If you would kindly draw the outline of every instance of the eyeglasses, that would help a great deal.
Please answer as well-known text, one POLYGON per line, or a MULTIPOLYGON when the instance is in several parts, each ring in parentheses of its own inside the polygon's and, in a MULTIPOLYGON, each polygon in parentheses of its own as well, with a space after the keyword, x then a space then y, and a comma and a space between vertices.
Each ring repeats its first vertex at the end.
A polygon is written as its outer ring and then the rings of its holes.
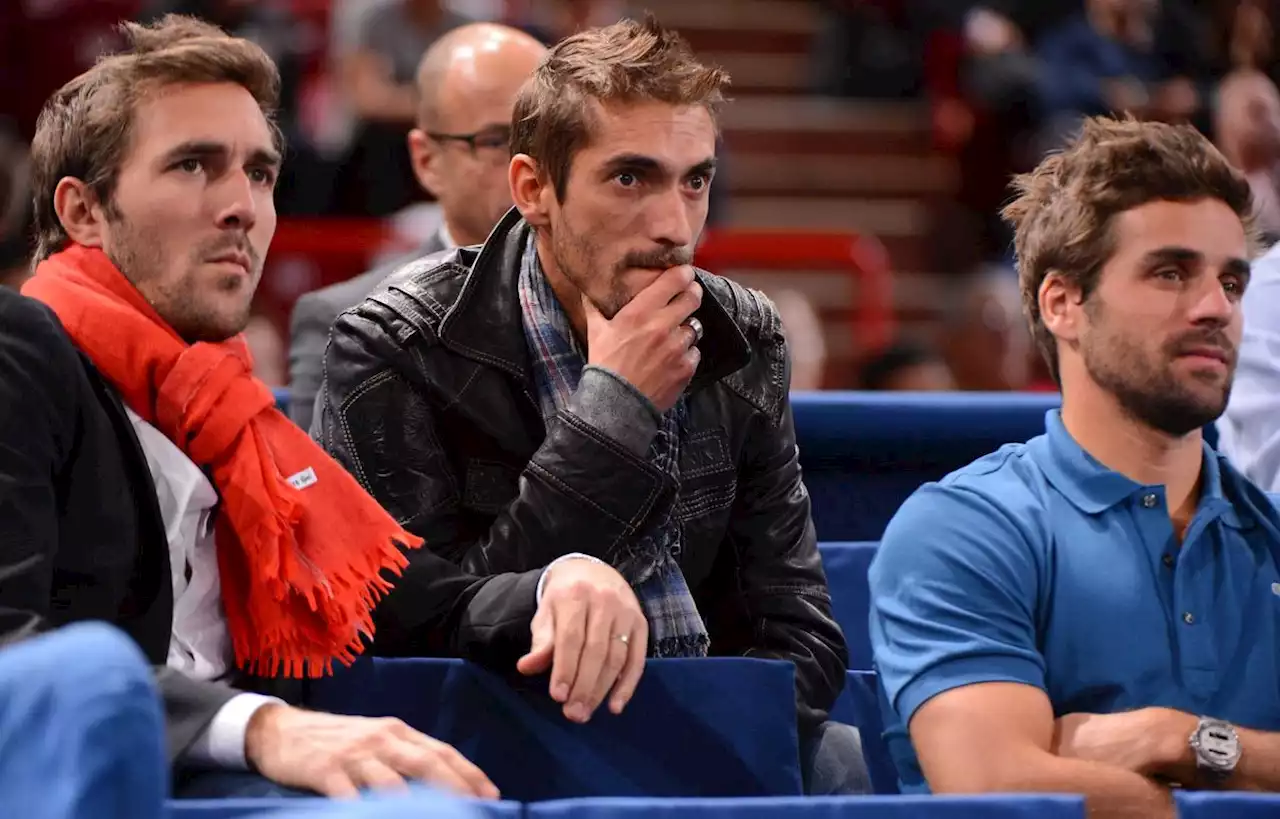
POLYGON ((478 132, 469 134, 452 134, 433 132, 427 132, 428 137, 440 143, 455 142, 461 142, 466 144, 473 155, 481 149, 495 151, 509 149, 511 133, 510 128, 506 126, 498 126, 484 129, 478 132))

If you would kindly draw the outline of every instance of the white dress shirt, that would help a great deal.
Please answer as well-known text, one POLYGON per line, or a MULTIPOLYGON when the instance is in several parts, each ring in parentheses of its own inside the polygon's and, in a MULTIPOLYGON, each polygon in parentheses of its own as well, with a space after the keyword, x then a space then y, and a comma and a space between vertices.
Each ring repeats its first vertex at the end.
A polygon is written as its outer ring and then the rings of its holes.
MULTIPOLYGON (((223 613, 213 523, 219 497, 209 479, 187 456, 162 433, 128 409, 153 479, 169 545, 174 601, 173 623, 167 666, 198 680, 215 680, 225 675, 232 666, 233 649, 223 613)), ((227 701, 187 753, 186 760, 230 769, 247 769, 244 748, 245 729, 254 713, 263 705, 280 700, 251 693, 242 693, 227 701)))
POLYGON ((1217 424, 1220 451, 1246 476, 1264 490, 1280 493, 1280 244, 1253 262, 1251 279, 1242 302, 1244 325, 1234 384, 1227 410, 1217 424))

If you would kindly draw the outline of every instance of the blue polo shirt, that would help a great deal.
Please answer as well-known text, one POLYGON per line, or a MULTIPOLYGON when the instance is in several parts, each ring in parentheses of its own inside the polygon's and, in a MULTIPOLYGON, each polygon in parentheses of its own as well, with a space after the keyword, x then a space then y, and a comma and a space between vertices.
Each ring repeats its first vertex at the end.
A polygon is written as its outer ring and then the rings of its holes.
POLYGON ((1246 480, 1206 444, 1201 502, 1179 548, 1168 514, 1163 486, 1139 484, 1099 464, 1073 440, 1055 409, 1046 415, 1046 433, 1023 444, 1009 445, 914 493, 891 520, 870 570, 870 632, 890 749, 905 792, 928 792, 905 729, 916 710, 930 698, 956 687, 983 682, 1019 682, 1045 690, 1057 716, 1075 712, 1110 713, 1150 706, 1164 706, 1261 730, 1280 730, 1280 521, 1274 500, 1246 480))

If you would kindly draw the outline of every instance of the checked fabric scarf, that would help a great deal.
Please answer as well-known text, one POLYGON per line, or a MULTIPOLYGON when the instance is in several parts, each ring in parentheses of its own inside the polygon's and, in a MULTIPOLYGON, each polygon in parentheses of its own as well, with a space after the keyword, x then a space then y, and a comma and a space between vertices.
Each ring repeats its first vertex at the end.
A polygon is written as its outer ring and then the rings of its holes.
MULTIPOLYGON (((674 502, 657 516, 658 524, 641 537, 623 566, 618 567, 636 593, 650 627, 650 657, 699 657, 708 654, 709 635, 675 556, 680 548, 681 530, 673 515, 674 502)), ((560 305, 542 271, 531 235, 523 253, 518 286, 525 335, 531 351, 543 418, 548 424, 565 407, 579 384, 585 359, 572 331, 568 317, 560 305)), ((651 461, 678 481, 680 429, 686 406, 683 397, 672 410, 665 413, 648 455, 651 461)))

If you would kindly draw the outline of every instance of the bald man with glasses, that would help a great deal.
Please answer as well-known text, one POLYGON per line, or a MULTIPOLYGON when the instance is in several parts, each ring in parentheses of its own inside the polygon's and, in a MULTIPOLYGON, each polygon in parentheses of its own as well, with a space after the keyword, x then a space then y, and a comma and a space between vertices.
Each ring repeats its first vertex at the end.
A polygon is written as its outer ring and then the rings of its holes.
MULTIPOLYGON (((483 23, 457 27, 435 42, 422 57, 415 80, 418 93, 417 126, 408 134, 408 149, 418 182, 438 200, 443 219, 440 229, 409 258, 420 257, 461 246, 481 244, 511 203, 507 174, 511 112, 517 92, 547 52, 543 45, 527 34, 505 26, 483 23)), ((314 401, 322 380, 322 359, 332 324, 340 313, 362 302, 375 286, 406 259, 379 267, 357 277, 302 296, 295 305, 291 323, 290 365, 291 417, 305 429, 311 425, 314 401)))

